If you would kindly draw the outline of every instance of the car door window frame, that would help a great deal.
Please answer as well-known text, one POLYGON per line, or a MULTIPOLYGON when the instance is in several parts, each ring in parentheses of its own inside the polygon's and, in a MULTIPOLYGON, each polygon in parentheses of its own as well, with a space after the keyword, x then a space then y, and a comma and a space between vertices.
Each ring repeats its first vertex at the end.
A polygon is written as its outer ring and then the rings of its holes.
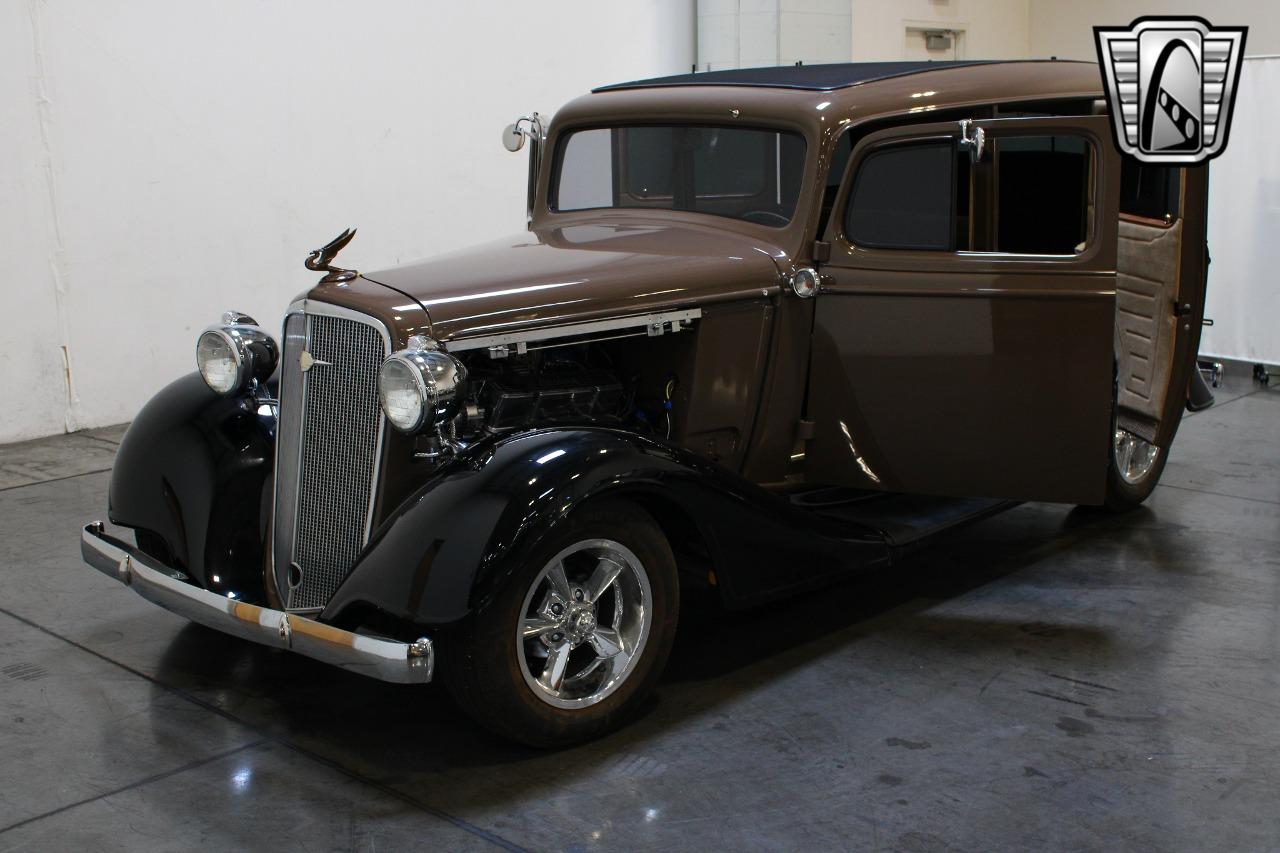
MULTIPOLYGON (((948 137, 958 142, 960 134, 959 122, 951 121, 931 125, 909 124, 878 130, 857 141, 849 158, 823 239, 832 245, 832 263, 870 268, 930 270, 1003 271, 1031 270, 1048 271, 1058 267, 1074 270, 1104 270, 1115 265, 1115 230, 1106 228, 1096 212, 1114 207, 1107 196, 1119 196, 1118 156, 1113 162, 1106 157, 1104 143, 1111 144, 1104 123, 1080 116, 974 119, 973 126, 982 128, 990 141, 1003 137, 1068 135, 1082 137, 1091 150, 1090 186, 1092 210, 1085 249, 1077 254, 1036 254, 993 251, 880 248, 855 244, 844 230, 856 175, 869 156, 883 146, 948 137)), ((980 189, 975 181, 974 196, 980 189)))

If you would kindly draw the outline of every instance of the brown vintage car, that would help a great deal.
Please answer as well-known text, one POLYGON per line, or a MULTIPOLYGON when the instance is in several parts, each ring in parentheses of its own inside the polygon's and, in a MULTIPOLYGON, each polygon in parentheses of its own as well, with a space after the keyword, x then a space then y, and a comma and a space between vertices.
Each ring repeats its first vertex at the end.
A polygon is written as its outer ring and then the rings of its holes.
POLYGON ((439 675, 462 707, 499 733, 533 744, 569 744, 615 726, 654 687, 673 643, 682 589, 712 588, 727 607, 743 608, 899 561, 905 552, 943 531, 1028 500, 1133 508, 1153 490, 1177 428, 1197 348, 1205 283, 1206 168, 1150 167, 1120 156, 1112 140, 1095 64, 1034 61, 846 64, 713 72, 605 86, 564 106, 545 129, 535 113, 505 131, 511 150, 530 140, 529 230, 485 245, 393 269, 358 273, 332 265, 349 232, 307 259, 326 275, 287 310, 280 343, 249 317, 232 312, 198 338, 198 371, 163 390, 138 415, 122 444, 110 487, 110 521, 134 532, 130 545, 94 522, 81 537, 87 561, 159 604, 204 624, 391 682, 422 683, 439 675))

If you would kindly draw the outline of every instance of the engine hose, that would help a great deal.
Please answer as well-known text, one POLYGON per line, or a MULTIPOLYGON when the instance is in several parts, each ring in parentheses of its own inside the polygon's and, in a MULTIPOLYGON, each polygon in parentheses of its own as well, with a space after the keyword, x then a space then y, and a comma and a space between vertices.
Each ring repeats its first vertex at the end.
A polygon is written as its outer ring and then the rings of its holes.
POLYGON ((672 413, 673 405, 672 398, 676 384, 676 378, 672 377, 667 383, 664 390, 663 408, 666 416, 666 438, 670 439, 672 434, 673 424, 672 413))

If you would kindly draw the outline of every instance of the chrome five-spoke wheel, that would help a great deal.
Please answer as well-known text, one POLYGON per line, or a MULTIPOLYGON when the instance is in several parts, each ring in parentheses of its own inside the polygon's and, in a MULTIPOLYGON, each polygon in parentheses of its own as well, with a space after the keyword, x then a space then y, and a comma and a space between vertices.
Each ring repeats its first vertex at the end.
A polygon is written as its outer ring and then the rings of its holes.
POLYGON ((575 509, 524 556, 487 602, 440 641, 440 672, 452 696, 475 719, 503 736, 537 747, 562 746, 583 742, 609 731, 640 709, 659 679, 673 643, 679 612, 679 579, 676 558, 661 527, 641 505, 621 499, 596 498, 575 509))
POLYGON ((1160 453, 1159 447, 1123 429, 1117 428, 1114 432, 1114 459, 1118 474, 1127 484, 1136 485, 1146 479, 1153 469, 1160 453))
POLYGON ((524 680, 540 700, 558 708, 571 709, 594 705, 607 697, 625 681, 648 640, 653 614, 651 584, 642 562, 630 549, 611 539, 590 539, 577 542, 555 555, 535 578, 524 599, 522 618, 516 634, 517 654, 524 680))

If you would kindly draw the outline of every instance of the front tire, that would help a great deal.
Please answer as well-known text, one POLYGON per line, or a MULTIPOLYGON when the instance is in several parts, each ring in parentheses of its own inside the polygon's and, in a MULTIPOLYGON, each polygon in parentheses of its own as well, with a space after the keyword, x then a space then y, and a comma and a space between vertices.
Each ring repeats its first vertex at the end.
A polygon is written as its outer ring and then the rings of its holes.
POLYGON ((588 505, 571 515, 561 531, 552 534, 485 609, 439 643, 441 676, 455 701, 478 722, 504 737, 536 747, 561 747, 595 738, 620 725, 650 693, 664 666, 673 643, 679 607, 679 584, 674 556, 657 523, 639 506, 620 501, 588 505))

